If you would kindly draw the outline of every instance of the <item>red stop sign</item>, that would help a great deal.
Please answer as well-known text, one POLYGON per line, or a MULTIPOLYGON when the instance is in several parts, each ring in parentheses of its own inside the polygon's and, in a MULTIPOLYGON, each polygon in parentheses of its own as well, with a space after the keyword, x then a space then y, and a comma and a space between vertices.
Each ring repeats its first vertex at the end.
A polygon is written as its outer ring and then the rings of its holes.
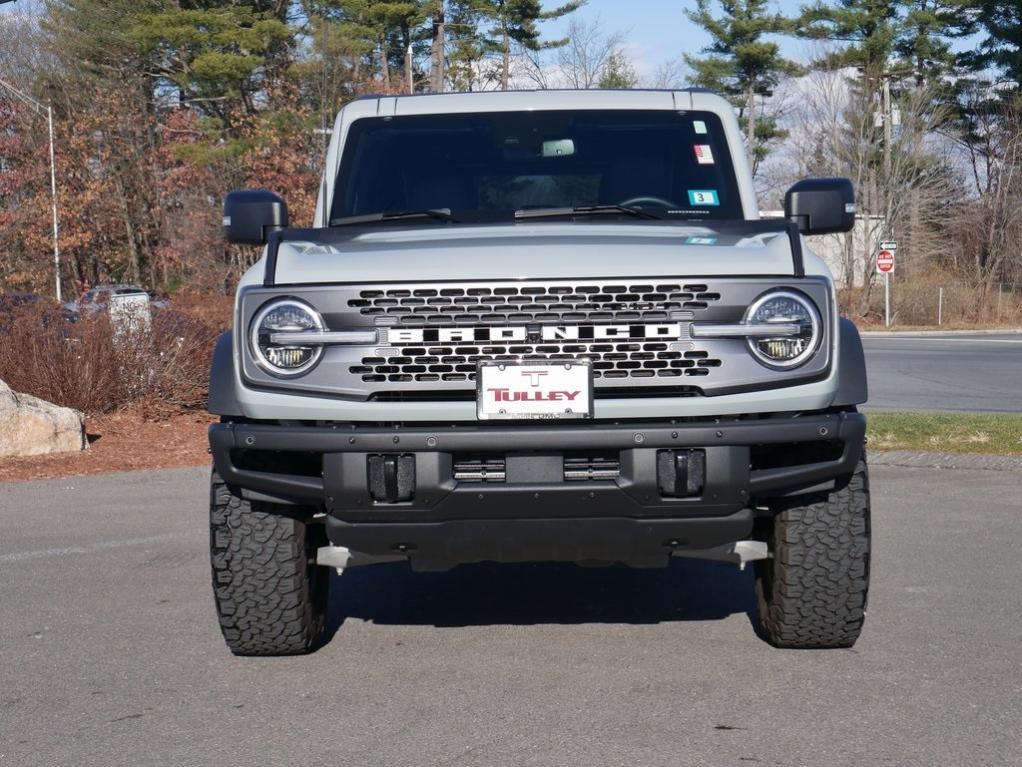
POLYGON ((893 271, 895 263, 894 254, 890 251, 886 250, 882 250, 877 254, 876 261, 877 269, 882 273, 888 273, 893 271))

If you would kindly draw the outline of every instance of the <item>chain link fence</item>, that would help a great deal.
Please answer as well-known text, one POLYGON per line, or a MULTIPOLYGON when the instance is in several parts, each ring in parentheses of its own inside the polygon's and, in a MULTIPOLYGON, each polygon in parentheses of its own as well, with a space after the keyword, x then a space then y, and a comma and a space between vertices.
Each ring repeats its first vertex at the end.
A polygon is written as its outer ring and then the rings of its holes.
MULTIPOLYGON (((891 308, 891 324, 899 326, 927 326, 955 328, 1010 326, 1022 327, 1022 283, 994 283, 989 286, 979 286, 962 283, 913 279, 899 280, 896 272, 891 278, 890 290, 891 308)), ((860 319, 868 326, 884 325, 885 316, 884 284, 882 278, 869 289, 839 290, 839 304, 843 312, 860 319)))

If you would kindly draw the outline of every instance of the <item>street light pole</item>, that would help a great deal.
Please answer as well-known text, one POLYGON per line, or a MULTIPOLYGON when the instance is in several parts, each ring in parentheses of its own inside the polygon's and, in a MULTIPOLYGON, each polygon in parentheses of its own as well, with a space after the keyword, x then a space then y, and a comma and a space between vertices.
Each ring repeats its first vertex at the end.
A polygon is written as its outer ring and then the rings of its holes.
POLYGON ((56 296, 58 303, 62 301, 61 279, 60 268, 59 226, 55 155, 55 143, 52 108, 50 103, 45 105, 24 93, 14 86, 0 78, 0 86, 4 87, 15 96, 34 109, 37 115, 41 115, 45 110, 48 126, 52 216, 53 258, 54 263, 56 296))
POLYGON ((52 105, 46 105, 49 139, 49 151, 50 165, 53 245, 56 298, 58 303, 62 302, 61 277, 60 270, 59 225, 57 197, 54 130, 53 125, 52 105))

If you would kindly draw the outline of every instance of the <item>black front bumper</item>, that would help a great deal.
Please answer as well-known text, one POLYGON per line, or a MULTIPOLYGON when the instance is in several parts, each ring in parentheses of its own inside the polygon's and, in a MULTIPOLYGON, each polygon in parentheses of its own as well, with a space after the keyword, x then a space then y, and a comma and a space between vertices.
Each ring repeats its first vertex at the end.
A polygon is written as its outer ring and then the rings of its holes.
POLYGON ((638 561, 661 556, 677 548, 708 548, 741 539, 751 532, 755 506, 769 498, 828 487, 852 473, 864 450, 865 418, 854 411, 797 416, 684 423, 490 426, 466 425, 425 427, 287 426, 259 423, 222 423, 209 427, 215 469, 235 493, 259 499, 313 506, 326 511, 328 534, 334 543, 371 554, 406 553, 426 561, 496 561, 611 559, 638 561), (700 488, 693 497, 665 497, 658 476, 658 453, 688 449, 704 452, 705 469, 700 488), (393 503, 373 501, 368 468, 370 456, 414 457, 414 491, 410 499, 393 503), (565 455, 597 451, 619 457, 619 474, 613 479, 567 481, 562 473, 565 455), (506 479, 498 483, 458 481, 453 474, 458 455, 502 455, 507 463, 506 479))

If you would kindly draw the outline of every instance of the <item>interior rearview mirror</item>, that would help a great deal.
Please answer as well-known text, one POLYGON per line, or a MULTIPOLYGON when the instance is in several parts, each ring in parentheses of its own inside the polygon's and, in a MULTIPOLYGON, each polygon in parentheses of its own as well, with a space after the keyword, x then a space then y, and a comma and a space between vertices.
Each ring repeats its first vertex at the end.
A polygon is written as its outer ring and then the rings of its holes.
POLYGON ((241 190, 229 192, 224 201, 223 222, 225 239, 232 244, 265 245, 270 232, 288 227, 288 207, 281 197, 266 190, 241 190))
POLYGON ((786 217, 797 222, 801 232, 806 235, 824 234, 850 231, 854 228, 856 209, 853 184, 848 178, 819 178, 799 181, 786 192, 784 205, 786 217))
POLYGON ((544 158, 565 156, 570 156, 575 154, 575 144, 573 139, 569 139, 551 140, 547 140, 542 143, 542 155, 544 158))

